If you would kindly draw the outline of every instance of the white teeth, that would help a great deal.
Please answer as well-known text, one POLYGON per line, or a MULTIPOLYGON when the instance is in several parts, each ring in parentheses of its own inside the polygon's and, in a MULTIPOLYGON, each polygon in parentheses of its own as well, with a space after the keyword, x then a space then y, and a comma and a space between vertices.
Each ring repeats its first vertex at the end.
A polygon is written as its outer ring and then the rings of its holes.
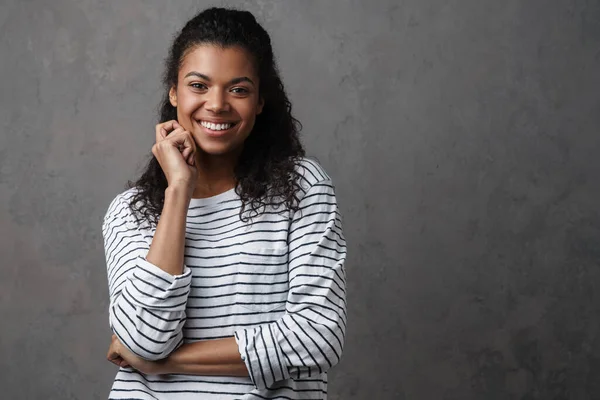
POLYGON ((201 120, 200 124, 205 127, 216 131, 225 130, 230 128, 234 125, 230 123, 222 124, 216 124, 208 122, 202 121, 201 120))

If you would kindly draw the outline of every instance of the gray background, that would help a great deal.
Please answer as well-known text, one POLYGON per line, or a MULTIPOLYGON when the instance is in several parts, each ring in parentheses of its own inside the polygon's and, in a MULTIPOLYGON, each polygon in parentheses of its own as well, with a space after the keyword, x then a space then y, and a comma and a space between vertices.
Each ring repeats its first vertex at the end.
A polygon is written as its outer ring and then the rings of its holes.
MULTIPOLYGON (((600 1, 431 0, 357 1, 253 1, 234 3, 253 12, 271 34, 281 70, 297 116, 304 124, 303 137, 309 153, 318 158, 335 181, 350 251, 348 263, 349 328, 343 361, 331 372, 330 399, 600 399, 600 227, 598 174, 600 170, 600 1)), ((140 170, 152 144, 162 62, 173 34, 198 10, 214 2, 182 1, 2 1, 0 8, 0 254, 0 386, 6 399, 106 399, 116 369, 104 359, 109 341, 106 274, 100 227, 108 203, 140 170)))

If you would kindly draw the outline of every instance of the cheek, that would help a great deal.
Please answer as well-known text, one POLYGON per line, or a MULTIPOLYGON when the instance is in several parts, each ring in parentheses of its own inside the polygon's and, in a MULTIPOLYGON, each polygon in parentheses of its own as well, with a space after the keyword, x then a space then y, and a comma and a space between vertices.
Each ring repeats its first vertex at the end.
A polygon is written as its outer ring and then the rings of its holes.
POLYGON ((244 130, 248 132, 245 133, 249 133, 252 130, 256 120, 256 116, 250 109, 243 114, 242 115, 241 113, 244 124, 244 130))
POLYGON ((188 115, 195 111, 199 107, 201 102, 199 96, 183 96, 178 99, 178 112, 184 115, 188 115))
POLYGON ((252 103, 250 104, 246 103, 239 107, 238 110, 239 114, 242 116, 245 121, 252 122, 254 121, 257 115, 256 115, 258 111, 258 107, 256 104, 252 103))

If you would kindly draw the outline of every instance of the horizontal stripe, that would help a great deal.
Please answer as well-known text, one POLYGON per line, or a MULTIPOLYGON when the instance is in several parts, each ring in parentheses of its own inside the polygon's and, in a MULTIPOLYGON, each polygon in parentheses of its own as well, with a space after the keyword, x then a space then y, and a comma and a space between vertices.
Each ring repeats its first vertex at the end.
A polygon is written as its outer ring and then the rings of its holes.
POLYGON ((183 274, 172 276, 146 260, 157 226, 137 222, 129 203, 138 189, 129 189, 115 197, 108 206, 102 226, 110 300, 109 324, 120 340, 138 356, 150 359, 162 359, 183 343, 234 337, 248 371, 248 377, 218 377, 187 375, 143 375, 131 368, 121 368, 115 378, 110 398, 155 399, 171 396, 175 399, 323 399, 327 392, 327 371, 341 359, 347 323, 345 258, 347 250, 342 228, 342 220, 331 179, 317 162, 302 158, 296 170, 301 188, 297 194, 299 202, 297 210, 269 205, 247 223, 240 220, 241 201, 237 195, 228 194, 221 200, 193 199, 188 207, 185 237, 183 274))

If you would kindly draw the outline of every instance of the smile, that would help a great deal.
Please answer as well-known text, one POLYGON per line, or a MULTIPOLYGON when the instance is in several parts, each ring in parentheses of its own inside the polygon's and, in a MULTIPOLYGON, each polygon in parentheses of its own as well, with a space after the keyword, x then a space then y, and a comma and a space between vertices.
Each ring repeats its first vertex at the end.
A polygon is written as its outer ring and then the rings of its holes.
POLYGON ((220 131, 227 130, 231 128, 237 124, 235 123, 215 123, 204 121, 199 121, 199 124, 208 129, 215 131, 220 131))

